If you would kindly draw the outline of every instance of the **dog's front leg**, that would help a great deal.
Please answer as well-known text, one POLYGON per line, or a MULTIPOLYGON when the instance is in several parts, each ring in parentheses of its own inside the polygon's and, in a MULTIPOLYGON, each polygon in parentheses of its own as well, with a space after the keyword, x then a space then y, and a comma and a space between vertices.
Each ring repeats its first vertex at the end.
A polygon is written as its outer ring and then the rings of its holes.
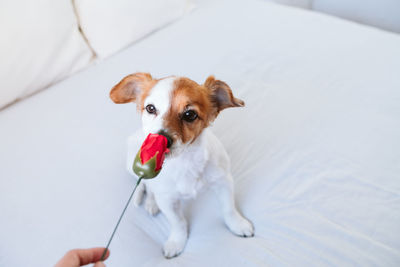
POLYGON ((180 201, 177 199, 173 199, 169 196, 155 194, 155 198, 158 205, 163 214, 164 214, 169 222, 170 226, 170 234, 168 239, 164 245, 163 251, 166 258, 171 258, 176 256, 180 254, 183 250, 185 246, 187 239, 188 234, 187 227, 187 223, 183 215, 180 201))
POLYGON ((239 236, 246 237, 250 237, 254 236, 254 228, 251 222, 239 213, 235 205, 234 197, 233 184, 233 180, 230 174, 226 174, 220 177, 222 178, 216 180, 212 185, 212 189, 216 194, 221 204, 225 223, 231 231, 235 234, 239 236))

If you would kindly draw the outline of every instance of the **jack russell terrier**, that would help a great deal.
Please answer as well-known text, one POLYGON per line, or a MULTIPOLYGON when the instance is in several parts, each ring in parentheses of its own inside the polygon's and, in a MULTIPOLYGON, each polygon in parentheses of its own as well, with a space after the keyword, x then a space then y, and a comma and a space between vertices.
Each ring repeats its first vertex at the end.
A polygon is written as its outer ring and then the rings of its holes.
POLYGON ((171 76, 160 79, 154 79, 149 73, 135 73, 125 77, 111 89, 110 98, 117 104, 135 102, 142 119, 142 129, 128 138, 128 148, 127 167, 130 174, 135 175, 132 170, 132 164, 142 142, 149 133, 158 133, 167 137, 170 151, 166 156, 163 168, 158 178, 143 181, 139 186, 134 198, 134 205, 139 206, 146 192, 145 208, 151 215, 155 215, 161 210, 169 221, 170 227, 170 235, 163 248, 164 256, 170 258, 177 256, 183 251, 188 237, 188 227, 181 208, 182 199, 194 198, 201 189, 206 186, 212 188, 221 202, 224 221, 227 226, 234 234, 244 237, 252 237, 254 233, 254 228, 251 222, 242 216, 235 206, 232 176, 230 170, 230 160, 223 146, 213 133, 207 128, 215 119, 221 110, 231 107, 244 107, 244 101, 234 97, 230 88, 225 82, 216 79, 212 76, 208 77, 204 84, 200 85, 188 78, 171 76))

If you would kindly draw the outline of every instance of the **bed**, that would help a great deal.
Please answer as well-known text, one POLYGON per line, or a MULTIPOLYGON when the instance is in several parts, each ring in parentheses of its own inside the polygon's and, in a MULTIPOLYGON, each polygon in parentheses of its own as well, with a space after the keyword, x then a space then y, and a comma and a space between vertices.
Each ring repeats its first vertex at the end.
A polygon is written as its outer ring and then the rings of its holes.
POLYGON ((110 88, 127 74, 144 70, 156 77, 171 75, 187 76, 202 84, 210 73, 228 83, 238 97, 246 101, 246 108, 223 111, 212 127, 225 146, 231 158, 238 208, 255 224, 255 237, 242 239, 233 235, 225 228, 214 194, 205 191, 196 201, 185 203, 185 213, 190 225, 190 236, 183 254, 171 260, 164 259, 161 250, 169 232, 169 226, 163 215, 152 217, 141 208, 130 206, 110 247, 111 257, 106 262, 107 266, 374 266, 400 266, 400 36, 395 34, 317 13, 255 0, 246 1, 206 1, 190 14, 110 58, 79 73, 45 91, 0 112, 0 211, 1 215, 0 240, 0 266, 51 266, 70 248, 104 246, 136 181, 125 171, 126 138, 141 125, 134 105, 114 105, 107 96, 110 88))

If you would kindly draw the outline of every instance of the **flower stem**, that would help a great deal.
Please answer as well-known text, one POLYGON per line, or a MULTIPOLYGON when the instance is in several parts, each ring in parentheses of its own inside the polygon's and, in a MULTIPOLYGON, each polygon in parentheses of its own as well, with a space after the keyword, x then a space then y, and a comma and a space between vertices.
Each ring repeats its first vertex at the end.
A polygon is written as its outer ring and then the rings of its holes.
POLYGON ((132 198, 134 193, 136 190, 143 177, 139 177, 139 178, 128 200, 122 212, 110 238, 104 251, 101 257, 100 261, 103 261, 106 254, 109 246, 119 225, 123 216, 124 216, 126 210, 132 198))

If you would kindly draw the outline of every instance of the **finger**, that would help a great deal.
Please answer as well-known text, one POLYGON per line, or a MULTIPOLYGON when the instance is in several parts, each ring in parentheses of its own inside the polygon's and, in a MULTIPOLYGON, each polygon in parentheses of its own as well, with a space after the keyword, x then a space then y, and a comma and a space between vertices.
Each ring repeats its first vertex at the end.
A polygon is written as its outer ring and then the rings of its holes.
MULTIPOLYGON (((70 251, 57 263, 56 267, 70 266, 72 267, 85 265, 90 263, 94 263, 100 260, 105 248, 97 247, 99 248, 81 249, 75 249, 70 251)), ((109 251, 108 249, 106 255, 104 259, 107 259, 109 256, 109 251)))
MULTIPOLYGON (((86 264, 98 262, 100 260, 105 248, 101 247, 96 248, 86 249, 76 250, 78 251, 79 261, 80 265, 84 265, 86 264)), ((104 258, 104 260, 108 258, 109 254, 109 250, 107 250, 107 252, 104 258)))
POLYGON ((96 267, 106 267, 104 263, 100 261, 98 262, 93 266, 96 267))

